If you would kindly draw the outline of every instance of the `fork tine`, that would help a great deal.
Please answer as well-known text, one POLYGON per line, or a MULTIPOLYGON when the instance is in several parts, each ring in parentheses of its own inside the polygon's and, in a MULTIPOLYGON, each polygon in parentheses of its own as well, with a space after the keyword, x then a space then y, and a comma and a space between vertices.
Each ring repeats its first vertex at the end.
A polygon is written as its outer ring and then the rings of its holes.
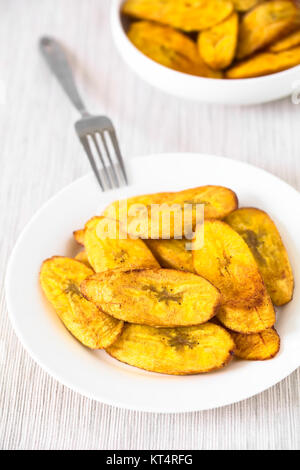
POLYGON ((100 148, 96 137, 95 134, 91 134, 91 137, 93 141, 100 159, 101 163, 103 167, 104 172, 106 176, 106 178, 108 185, 110 188, 111 190, 113 187, 113 183, 110 175, 105 164, 102 153, 100 148))
POLYGON ((102 181, 101 176, 95 163, 93 155, 91 151, 89 143, 87 137, 80 137, 80 140, 84 148, 87 155, 92 168, 98 182, 103 192, 104 191, 105 191, 104 185, 102 181))
POLYGON ((98 133, 100 134, 101 140, 106 153, 107 157, 109 161, 110 166, 113 177, 114 182, 117 188, 118 187, 120 186, 119 182, 118 177, 115 166, 111 158, 111 156, 108 148, 107 143, 103 134, 103 132, 98 133))
POLYGON ((125 183, 128 184, 128 181, 126 172, 123 160, 119 146, 114 129, 107 129, 107 130, 109 134, 115 151, 124 179, 125 183))

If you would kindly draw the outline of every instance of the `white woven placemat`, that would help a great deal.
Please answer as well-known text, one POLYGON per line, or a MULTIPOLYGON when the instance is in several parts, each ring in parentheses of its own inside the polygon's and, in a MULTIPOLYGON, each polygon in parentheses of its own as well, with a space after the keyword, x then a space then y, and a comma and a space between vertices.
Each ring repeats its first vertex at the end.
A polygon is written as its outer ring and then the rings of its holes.
MULTIPOLYGON (((110 35, 108 15, 110 0, 2 0, 0 4, 0 79, 6 86, 6 103, 0 105, 0 267, 1 288, 9 254, 23 226, 40 206, 58 190, 90 169, 74 135, 72 126, 77 116, 37 53, 37 39, 42 33, 52 34, 64 42, 72 52, 71 58, 81 90, 92 110, 108 113, 117 127, 124 155, 134 155, 168 151, 190 151, 212 153, 250 162, 275 173, 300 190, 300 169, 299 108, 288 99, 268 105, 244 108, 200 105, 169 97, 141 82, 117 55, 110 35)), ((258 396, 238 404, 207 412, 172 415, 157 415, 116 409, 84 398, 54 381, 34 363, 18 342, 8 320, 3 289, 1 289, 0 318, 0 448, 8 449, 300 449, 300 427, 299 370, 278 385, 258 396)))

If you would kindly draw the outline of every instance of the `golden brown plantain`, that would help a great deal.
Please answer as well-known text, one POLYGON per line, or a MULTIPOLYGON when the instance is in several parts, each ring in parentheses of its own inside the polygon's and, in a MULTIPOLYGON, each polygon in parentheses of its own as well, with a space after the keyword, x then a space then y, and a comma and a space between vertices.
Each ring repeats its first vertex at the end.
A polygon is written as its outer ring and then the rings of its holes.
POLYGON ((218 312, 218 318, 223 325, 227 328, 236 332, 246 334, 258 333, 274 326, 276 320, 274 308, 269 295, 266 294, 261 303, 256 306, 238 305, 226 304, 221 307, 218 312))
POLYGON ((299 29, 272 44, 269 48, 269 51, 274 52, 279 52, 290 49, 296 46, 300 46, 300 31, 299 29))
POLYGON ((150 20, 169 25, 173 27, 187 32, 198 31, 209 28, 219 23, 231 14, 233 10, 233 5, 231 1, 227 0, 172 0, 126 0, 122 6, 122 13, 138 18, 143 19, 150 20))
POLYGON ((236 346, 235 351, 235 356, 241 359, 248 360, 267 360, 271 359, 276 356, 279 351, 280 347, 280 338, 278 334, 274 328, 270 328, 260 333, 247 335, 237 333, 233 332, 230 332, 234 340, 236 346))
POLYGON ((231 361, 235 346, 230 334, 221 327, 209 322, 199 326, 182 328, 155 328, 143 325, 125 324, 123 332, 118 340, 106 350, 112 356, 120 361, 142 369, 165 374, 182 375, 195 374, 209 372, 223 367, 231 361))
POLYGON ((214 220, 204 222, 204 244, 202 248, 198 249, 197 231, 193 251, 194 263, 194 267, 197 273, 210 281, 222 292, 223 301, 227 304, 240 304, 244 301, 251 305, 256 305, 262 298, 264 294, 264 286, 255 261, 251 252, 246 244, 240 236, 231 228, 223 222, 214 220))
POLYGON ((146 21, 133 22, 129 28, 128 35, 130 40, 140 51, 153 60, 165 66, 174 70, 193 75, 215 78, 220 78, 222 75, 218 72, 211 70, 198 54, 197 47, 194 41, 180 32, 168 26, 161 25, 146 21))
POLYGON ((237 63, 226 71, 226 78, 235 79, 256 77, 270 74, 282 71, 300 64, 300 46, 276 53, 270 52, 265 52, 255 55, 247 60, 237 63))
POLYGON ((43 262, 40 274, 40 280, 41 286, 47 298, 56 311, 59 317, 66 327, 81 343, 90 348, 94 349, 98 349, 107 347, 113 343, 121 333, 123 326, 123 322, 115 319, 99 310, 95 305, 84 298, 80 291, 80 283, 94 272, 82 263, 76 260, 63 257, 54 257, 43 262))
POLYGON ((81 245, 84 245, 84 229, 79 229, 73 232, 74 239, 77 240, 75 241, 81 245))
POLYGON ((237 58, 241 59, 246 57, 258 50, 268 45, 299 26, 300 16, 299 10, 293 2, 289 0, 272 0, 272 1, 261 3, 243 17, 240 24, 239 42, 237 52, 237 58))
POLYGON ((105 209, 104 215, 111 219, 115 218, 120 221, 121 226, 126 227, 126 231, 132 235, 142 238, 172 238, 176 235, 182 236, 184 230, 183 226, 182 205, 178 204, 174 205, 172 197, 176 193, 156 193, 158 194, 137 196, 126 200, 116 201, 105 209))
POLYGON ((235 10, 239 12, 243 12, 243 13, 251 9, 258 4, 264 2, 264 0, 232 0, 234 5, 235 10))
POLYGON ((79 261, 84 264, 89 268, 92 270, 93 270, 88 260, 88 259, 87 255, 86 250, 84 250, 80 252, 75 256, 75 260, 79 261))
POLYGON ((219 320, 228 328, 243 333, 256 333, 275 325, 275 312, 252 253, 241 236, 225 223, 217 220, 212 220, 204 222, 204 244, 201 248, 203 234, 201 230, 199 239, 197 229, 194 245, 193 257, 195 272, 212 282, 222 293, 223 304, 218 314, 219 320))
POLYGON ((292 298, 294 285, 293 274, 287 253, 279 233, 273 221, 264 211, 254 208, 242 208, 232 213, 226 218, 226 222, 244 239, 251 251, 257 263, 264 282, 271 298, 274 304, 279 306, 289 302, 292 298))
POLYGON ((215 70, 220 70, 228 67, 233 61, 237 45, 239 20, 236 12, 234 12, 226 19, 221 23, 211 28, 200 33, 198 37, 198 47, 200 55, 209 67, 215 70))
POLYGON ((178 240, 174 239, 166 240, 152 240, 150 239, 145 241, 145 242, 152 252, 155 257, 163 268, 168 268, 190 272, 194 273, 192 251, 186 249, 186 245, 191 242, 185 239, 178 240))
POLYGON ((218 186, 208 185, 177 192, 159 193, 138 196, 120 201, 116 201, 108 206, 104 212, 104 216, 114 219, 120 220, 122 225, 125 219, 127 219, 127 231, 136 235, 139 227, 139 237, 144 238, 179 238, 187 235, 184 231, 184 218, 188 220, 190 215, 193 230, 196 224, 196 208, 197 204, 204 204, 204 218, 223 218, 238 207, 238 200, 236 194, 228 188, 218 186), (151 205, 155 205, 158 209, 156 213, 157 219, 151 216, 151 205), (170 224, 164 222, 170 220, 170 224))
POLYGON ((159 268, 159 264, 149 249, 143 241, 139 239, 135 240, 130 239, 124 232, 120 231, 118 222, 109 220, 104 217, 94 217, 88 222, 85 227, 84 243, 88 259, 95 272, 100 272, 112 269, 121 268, 125 269, 134 268, 159 268), (108 233, 109 227, 112 227, 112 232, 108 233), (107 238, 108 235, 113 238, 107 238))
POLYGON ((81 290, 84 296, 95 304, 104 312, 116 318, 132 323, 146 324, 152 326, 164 327, 186 326, 202 324, 212 318, 217 312, 220 302, 220 295, 218 290, 206 280, 194 274, 185 272, 166 269, 132 270, 128 271, 118 270, 96 274, 83 281, 81 285, 81 290))
POLYGON ((172 193, 171 199, 172 203, 184 205, 185 204, 189 204, 193 205, 202 204, 204 205, 204 215, 206 219, 212 218, 219 219, 223 218, 238 206, 238 200, 236 194, 230 189, 222 186, 206 185, 208 186, 203 186, 172 193))

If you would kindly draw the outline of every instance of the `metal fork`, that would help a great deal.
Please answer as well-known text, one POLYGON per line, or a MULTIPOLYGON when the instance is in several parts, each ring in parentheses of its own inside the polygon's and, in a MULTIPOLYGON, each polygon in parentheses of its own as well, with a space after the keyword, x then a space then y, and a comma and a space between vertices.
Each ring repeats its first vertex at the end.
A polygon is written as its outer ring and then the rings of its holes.
POLYGON ((104 191, 115 187, 119 187, 123 184, 121 176, 118 171, 118 166, 121 171, 124 182, 128 184, 126 172, 113 124, 109 118, 105 116, 92 116, 86 109, 76 87, 71 70, 64 52, 62 48, 57 41, 49 37, 42 37, 39 42, 39 46, 43 56, 64 90, 73 104, 80 113, 82 118, 74 124, 78 136, 85 150, 94 173, 101 188, 104 191), (102 171, 98 168, 99 160, 102 167, 102 171))

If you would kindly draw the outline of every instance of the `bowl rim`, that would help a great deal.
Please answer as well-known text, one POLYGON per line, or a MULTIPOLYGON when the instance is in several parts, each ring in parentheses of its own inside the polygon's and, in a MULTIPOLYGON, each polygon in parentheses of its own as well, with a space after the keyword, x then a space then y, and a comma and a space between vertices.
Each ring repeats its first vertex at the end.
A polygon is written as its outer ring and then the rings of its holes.
POLYGON ((121 19, 121 13, 120 9, 121 5, 126 0, 112 0, 111 9, 111 16, 112 24, 116 27, 118 32, 122 37, 123 40, 127 43, 127 47, 131 49, 132 53, 135 53, 137 57, 157 69, 158 72, 167 74, 171 72, 174 79, 175 75, 179 78, 195 82, 206 82, 222 84, 226 86, 232 86, 227 84, 248 83, 254 85, 274 79, 288 78, 289 75, 293 75, 297 69, 300 73, 300 64, 278 72, 257 77, 249 77, 233 79, 203 77, 185 73, 167 67, 155 61, 144 54, 136 47, 132 43, 128 38, 124 30, 121 19))

